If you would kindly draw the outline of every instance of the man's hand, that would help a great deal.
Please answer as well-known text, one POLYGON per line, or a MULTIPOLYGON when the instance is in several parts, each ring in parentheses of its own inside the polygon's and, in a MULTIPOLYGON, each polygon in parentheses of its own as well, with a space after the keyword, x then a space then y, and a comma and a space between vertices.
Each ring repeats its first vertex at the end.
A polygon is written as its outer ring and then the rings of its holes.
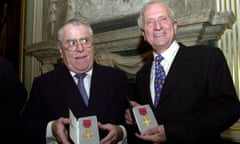
POLYGON ((106 130, 108 131, 108 135, 101 140, 100 143, 101 144, 115 144, 123 138, 123 132, 121 127, 116 125, 111 124, 107 123, 109 124, 101 124, 99 121, 98 125, 100 129, 106 130))
POLYGON ((61 117, 61 118, 58 119, 53 122, 52 127, 52 132, 55 137, 57 140, 59 142, 63 144, 70 144, 70 142, 68 140, 68 132, 66 128, 65 129, 65 125, 69 125, 70 123, 70 119, 61 117))
MULTIPOLYGON (((124 114, 125 120, 125 121, 127 124, 132 125, 134 124, 134 120, 130 111, 130 109, 126 109, 125 112, 125 116, 124 114)), ((132 107, 140 105, 139 103, 138 105, 138 103, 134 101, 130 101, 130 103, 132 107)))
POLYGON ((141 135, 137 133, 135 135, 139 138, 146 141, 150 141, 154 143, 152 144, 159 144, 166 141, 166 139, 165 130, 163 125, 158 125, 160 126, 144 131, 146 132, 142 135, 141 135))

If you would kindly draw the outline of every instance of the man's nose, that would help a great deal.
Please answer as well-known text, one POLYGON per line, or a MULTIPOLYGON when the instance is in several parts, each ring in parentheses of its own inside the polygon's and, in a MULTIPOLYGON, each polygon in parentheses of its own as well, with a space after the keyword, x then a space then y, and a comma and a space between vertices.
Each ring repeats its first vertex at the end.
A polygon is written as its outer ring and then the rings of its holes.
POLYGON ((162 27, 162 26, 161 22, 155 21, 154 23, 154 27, 156 30, 160 30, 162 27))
POLYGON ((76 51, 78 51, 82 52, 84 49, 81 43, 78 41, 76 47, 76 51))

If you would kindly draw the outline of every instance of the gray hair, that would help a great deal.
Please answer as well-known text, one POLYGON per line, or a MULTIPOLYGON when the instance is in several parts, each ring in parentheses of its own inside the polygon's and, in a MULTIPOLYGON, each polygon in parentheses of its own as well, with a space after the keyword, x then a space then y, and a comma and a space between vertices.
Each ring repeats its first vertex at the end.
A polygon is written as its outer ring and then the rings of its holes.
POLYGON ((75 26, 78 26, 83 25, 87 27, 88 27, 89 32, 93 37, 93 30, 89 23, 87 23, 84 19, 76 17, 69 19, 65 22, 63 24, 59 29, 57 33, 58 39, 57 37, 58 41, 62 41, 63 37, 63 29, 66 25, 71 24, 75 26))
POLYGON ((145 5, 144 6, 141 10, 137 21, 138 25, 138 26, 142 31, 143 29, 143 22, 142 24, 143 20, 143 15, 146 8, 150 5, 155 3, 159 3, 165 6, 168 11, 169 14, 171 19, 173 22, 178 20, 177 19, 177 18, 174 11, 169 7, 167 3, 157 1, 154 1, 150 2, 145 5))

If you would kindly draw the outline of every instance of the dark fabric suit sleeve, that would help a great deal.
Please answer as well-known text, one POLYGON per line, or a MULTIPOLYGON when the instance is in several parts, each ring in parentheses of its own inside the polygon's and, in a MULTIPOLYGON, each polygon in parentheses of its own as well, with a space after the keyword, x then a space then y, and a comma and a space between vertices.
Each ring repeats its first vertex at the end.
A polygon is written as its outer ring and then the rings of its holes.
POLYGON ((190 115, 187 115, 175 120, 164 123, 165 128, 167 136, 168 142, 176 142, 178 141, 188 143, 197 143, 203 141, 210 140, 207 142, 211 142, 211 139, 219 139, 220 133, 229 127, 239 118, 240 114, 240 105, 235 90, 232 80, 231 75, 229 71, 228 66, 222 53, 219 49, 212 49, 209 52, 211 57, 205 61, 203 56, 203 63, 207 63, 208 63, 206 71, 206 83, 202 87, 202 91, 204 91, 205 96, 205 103, 196 111, 190 115), (208 60, 211 62, 206 62, 208 60))
POLYGON ((22 133, 22 141, 26 143, 37 143, 41 144, 46 143, 44 138, 46 134, 46 130, 47 124, 48 122, 43 120, 42 118, 44 114, 41 107, 41 101, 39 95, 40 93, 38 89, 39 88, 38 83, 40 82, 36 79, 34 79, 32 86, 31 93, 30 91, 30 96, 22 115, 22 122, 21 124, 23 132, 22 133))

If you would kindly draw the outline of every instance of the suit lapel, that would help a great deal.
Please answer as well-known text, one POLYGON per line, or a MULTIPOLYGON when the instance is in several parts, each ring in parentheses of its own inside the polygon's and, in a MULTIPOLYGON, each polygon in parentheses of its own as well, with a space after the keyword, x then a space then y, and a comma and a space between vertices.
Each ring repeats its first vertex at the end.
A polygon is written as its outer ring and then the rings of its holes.
POLYGON ((107 91, 106 86, 105 88, 104 83, 105 81, 103 80, 106 75, 99 65, 95 63, 94 64, 93 70, 92 74, 90 90, 89 104, 88 107, 90 111, 94 111, 96 112, 101 109, 100 108, 105 106, 106 99, 105 95, 105 91, 107 91))
POLYGON ((187 50, 186 52, 187 48, 185 46, 181 45, 180 46, 178 53, 177 53, 175 58, 172 64, 168 74, 166 78, 164 86, 162 91, 162 95, 161 95, 159 103, 160 103, 172 92, 177 85, 180 80, 181 80, 185 73, 184 70, 185 72, 186 63, 188 59, 187 50))
POLYGON ((150 84, 151 70, 153 59, 152 57, 152 60, 147 63, 146 64, 141 70, 141 72, 139 76, 138 75, 138 80, 137 82, 140 87, 138 88, 141 90, 136 93, 140 92, 142 94, 137 94, 137 96, 140 95, 144 96, 142 97, 141 97, 139 101, 142 101, 142 104, 148 103, 149 104, 153 107, 152 99, 151 97, 150 86, 149 88, 150 84))
POLYGON ((75 83, 70 73, 65 66, 63 66, 58 69, 56 73, 56 80, 58 81, 58 85, 56 91, 59 91, 59 100, 62 100, 64 105, 65 102, 67 108, 71 108, 74 114, 78 117, 82 114, 82 111, 80 110, 86 109, 86 107, 75 83))
MULTIPOLYGON (((148 77, 144 78, 146 83, 145 85, 148 86, 144 88, 146 88, 145 91, 146 93, 145 94, 147 97, 147 101, 150 103, 151 107, 154 107, 154 103, 153 105, 152 100, 150 89, 149 90, 150 83, 151 71, 152 63, 150 63, 148 64, 146 70, 147 68, 147 75, 146 76, 148 77)), ((153 63, 153 60, 152 61, 153 63)))

